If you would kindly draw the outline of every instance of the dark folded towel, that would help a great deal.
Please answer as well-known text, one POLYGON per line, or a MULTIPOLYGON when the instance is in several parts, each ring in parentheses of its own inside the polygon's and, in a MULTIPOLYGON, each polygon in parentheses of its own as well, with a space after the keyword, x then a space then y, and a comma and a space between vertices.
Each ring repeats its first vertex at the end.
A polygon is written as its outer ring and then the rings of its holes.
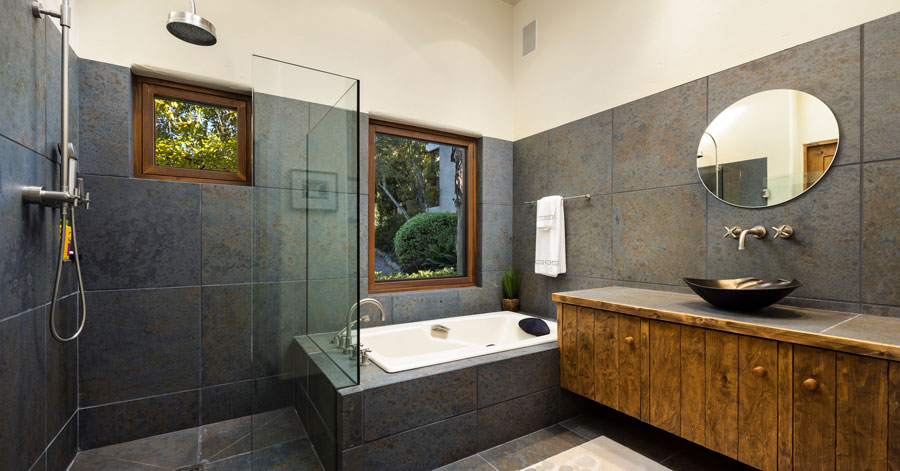
POLYGON ((542 336, 550 333, 549 327, 545 321, 537 318, 526 318, 521 320, 520 320, 518 324, 521 329, 527 333, 536 336, 542 336))

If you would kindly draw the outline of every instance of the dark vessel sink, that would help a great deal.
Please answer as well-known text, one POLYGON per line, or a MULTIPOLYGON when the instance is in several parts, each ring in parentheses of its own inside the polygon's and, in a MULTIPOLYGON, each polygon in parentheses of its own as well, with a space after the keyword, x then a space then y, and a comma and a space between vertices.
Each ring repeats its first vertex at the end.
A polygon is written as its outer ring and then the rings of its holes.
POLYGON ((772 280, 764 280, 750 277, 746 278, 726 279, 719 280, 709 279, 683 278, 684 282, 697 294, 712 305, 725 309, 746 311, 764 308, 781 300, 798 287, 802 286, 801 282, 795 279, 790 281, 782 279, 772 280))

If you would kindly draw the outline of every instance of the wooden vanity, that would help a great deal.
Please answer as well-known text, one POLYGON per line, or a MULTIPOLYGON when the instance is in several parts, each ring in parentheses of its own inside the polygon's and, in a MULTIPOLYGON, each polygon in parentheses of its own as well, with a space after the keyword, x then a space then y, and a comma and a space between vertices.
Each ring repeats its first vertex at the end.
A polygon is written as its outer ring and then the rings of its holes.
POLYGON ((762 470, 900 470, 900 319, 780 306, 749 314, 720 311, 693 295, 615 287, 552 294, 557 307, 562 387, 762 470))

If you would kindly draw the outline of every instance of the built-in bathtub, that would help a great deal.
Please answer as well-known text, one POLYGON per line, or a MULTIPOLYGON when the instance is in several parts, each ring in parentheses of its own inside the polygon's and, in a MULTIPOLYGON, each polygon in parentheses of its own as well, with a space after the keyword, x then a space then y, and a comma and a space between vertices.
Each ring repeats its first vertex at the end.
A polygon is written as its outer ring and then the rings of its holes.
POLYGON ((520 348, 553 342, 557 340, 557 326, 555 322, 546 320, 550 330, 549 335, 535 336, 523 331, 518 325, 519 321, 532 316, 508 312, 495 312, 483 314, 453 317, 394 325, 366 328, 360 329, 360 341, 362 348, 370 349, 369 358, 388 373, 392 373, 520 348))

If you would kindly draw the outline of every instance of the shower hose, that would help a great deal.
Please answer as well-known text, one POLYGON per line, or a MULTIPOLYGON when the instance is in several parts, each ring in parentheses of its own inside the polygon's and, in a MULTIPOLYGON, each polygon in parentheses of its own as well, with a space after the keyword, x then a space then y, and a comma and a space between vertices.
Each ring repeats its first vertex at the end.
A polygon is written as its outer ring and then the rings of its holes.
MULTIPOLYGON (((70 214, 68 202, 62 205, 62 217, 60 241, 57 267, 53 292, 49 319, 50 329, 53 336, 57 341, 65 343, 75 340, 81 333, 85 325, 86 317, 86 311, 85 292, 80 265, 77 240, 75 209, 73 205, 70 214), (67 218, 70 218, 72 231, 72 242, 74 254, 74 262, 77 274, 78 288, 81 300, 81 309, 82 315, 79 327, 75 333, 70 337, 66 338, 62 336, 57 332, 55 318, 56 318, 63 263, 65 258, 66 246, 66 241, 65 230, 67 218)), ((76 304, 76 311, 79 309, 76 304)))

